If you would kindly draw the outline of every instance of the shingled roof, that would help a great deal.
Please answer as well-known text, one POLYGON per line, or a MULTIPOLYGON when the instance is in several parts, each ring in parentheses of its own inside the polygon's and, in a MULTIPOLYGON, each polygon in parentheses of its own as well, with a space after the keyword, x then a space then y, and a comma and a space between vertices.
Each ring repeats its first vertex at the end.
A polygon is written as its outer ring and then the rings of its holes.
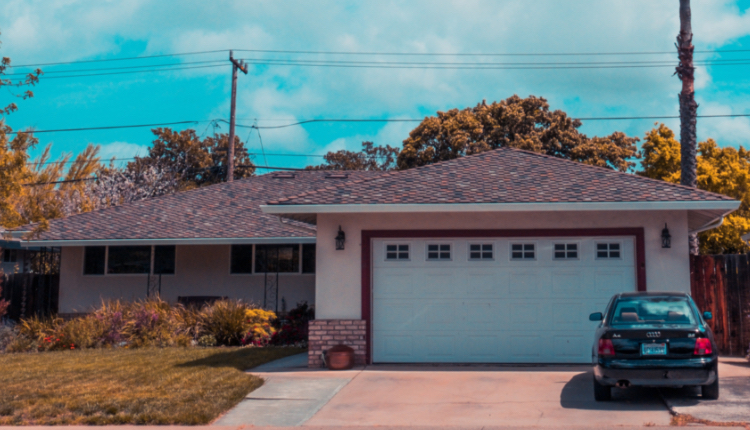
POLYGON ((551 203, 558 202, 577 203, 600 202, 661 202, 734 201, 727 196, 616 171, 517 149, 502 148, 496 150, 408 170, 391 172, 381 175, 352 181, 338 186, 271 200, 267 203, 272 206, 311 205, 369 205, 511 203, 551 203))
MULTIPOLYGON (((50 228, 32 241, 132 240, 228 238, 284 238, 315 237, 314 226, 292 221, 281 222, 277 216, 263 213, 259 206, 269 200, 335 185, 351 180, 356 180, 381 174, 383 172, 341 172, 306 171, 291 173, 272 173, 231 182, 218 184, 91 212, 84 213, 50 221, 50 228)), ((30 230, 29 225, 16 230, 30 230)))

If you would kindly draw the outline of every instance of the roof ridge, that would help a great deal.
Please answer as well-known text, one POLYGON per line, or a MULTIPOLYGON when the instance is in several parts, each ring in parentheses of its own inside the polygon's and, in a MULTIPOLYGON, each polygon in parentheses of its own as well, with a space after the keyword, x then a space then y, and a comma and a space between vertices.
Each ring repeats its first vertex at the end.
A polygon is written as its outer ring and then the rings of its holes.
MULTIPOLYGON (((607 172, 614 173, 621 175, 625 175, 629 178, 635 178, 663 185, 666 185, 692 191, 696 191, 726 197, 732 197, 721 194, 701 189, 697 187, 691 187, 662 180, 639 175, 635 172, 631 173, 621 171, 607 167, 593 165, 540 153, 537 153, 532 151, 509 147, 503 147, 497 149, 505 149, 530 155, 542 157, 562 162, 574 163, 580 166, 584 166, 588 168, 601 169, 607 172)), ((493 151, 485 151, 489 153, 493 151)))

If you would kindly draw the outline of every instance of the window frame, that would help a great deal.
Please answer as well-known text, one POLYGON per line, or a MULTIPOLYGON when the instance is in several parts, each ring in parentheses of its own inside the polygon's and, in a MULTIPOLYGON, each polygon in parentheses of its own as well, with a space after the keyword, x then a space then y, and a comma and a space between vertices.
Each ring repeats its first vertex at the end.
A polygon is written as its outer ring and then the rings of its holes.
POLYGON ((150 252, 149 263, 149 268, 147 272, 143 273, 109 273, 110 251, 111 246, 107 244, 106 248, 105 261, 105 276, 153 276, 153 271, 154 245, 113 245, 116 247, 148 247, 150 252))
POLYGON ((88 246, 84 246, 81 271, 82 276, 86 277, 90 276, 94 277, 109 276, 176 276, 178 271, 177 272, 178 245, 92 245, 88 246), (111 246, 150 246, 150 260, 148 273, 108 273, 110 250, 111 246), (165 273, 161 274, 154 273, 155 263, 155 254, 157 246, 175 246, 175 258, 174 273, 170 274, 165 273), (100 246, 105 248, 104 265, 104 274, 85 274, 85 249, 88 247, 96 247, 100 246))
POLYGON ((621 241, 614 241, 600 242, 594 241, 595 245, 594 254, 596 260, 623 260, 623 246, 621 241), (599 254, 600 250, 599 249, 599 245, 607 245, 607 257, 600 257, 599 254), (610 255, 612 251, 610 248, 611 245, 618 245, 618 250, 619 256, 615 257, 611 257, 610 255))
POLYGON ((495 261, 496 251, 495 243, 481 243, 471 242, 467 241, 467 260, 470 261, 482 262, 483 261, 495 261), (481 248, 485 246, 489 246, 491 247, 490 251, 493 257, 488 258, 484 258, 482 254, 488 252, 481 248), (472 258, 471 256, 472 252, 480 252, 480 258, 472 258), (471 248, 473 246, 480 246, 480 251, 472 251, 471 248))
POLYGON ((552 261, 570 261, 581 260, 581 245, 579 241, 561 242, 556 241, 552 243, 552 261), (569 245, 576 245, 575 253, 576 251, 576 257, 568 257, 568 252, 572 252, 567 249, 569 245), (559 251, 554 248, 559 245, 562 245, 566 247, 566 249, 562 251, 559 251), (558 252, 565 252, 565 257, 557 257, 556 254, 558 252))
POLYGON ((256 253, 255 244, 230 244, 229 247, 229 257, 228 272, 230 276, 240 276, 255 275, 255 259, 256 253), (250 272, 233 272, 232 265, 233 255, 233 246, 251 246, 251 253, 250 272))
MULTIPOLYGON (((537 261, 538 257, 538 245, 536 241, 525 241, 517 242, 509 241, 509 257, 508 255, 510 261, 537 261), (525 256, 521 258, 513 258, 513 251, 514 253, 513 246, 516 245, 520 245, 524 247, 520 252, 524 253, 529 252, 524 248, 528 245, 532 245, 533 249, 534 257, 532 258, 526 258, 525 256)), ((518 250, 514 252, 519 252, 518 250)))
POLYGON ((389 243, 385 242, 383 247, 384 255, 383 257, 385 262, 400 262, 411 261, 411 258, 413 250, 410 243, 389 243), (396 258, 390 259, 388 257, 388 246, 396 246, 396 251, 389 251, 397 254, 396 258), (407 258, 403 259, 399 258, 402 251, 398 248, 402 246, 406 246, 407 258))
POLYGON ((426 261, 431 262, 449 261, 453 261, 454 251, 454 246, 453 242, 425 242, 425 252, 424 256, 426 261), (444 246, 448 246, 449 258, 442 258, 440 254, 445 252, 440 248, 444 246), (438 252, 438 258, 430 258, 429 255, 430 252, 438 252), (429 248, 431 246, 437 246, 439 250, 435 251, 430 251, 429 248))
MULTIPOLYGON (((253 248, 253 256, 252 273, 248 274, 247 273, 233 274, 231 275, 238 276, 257 275, 264 276, 268 274, 290 275, 302 275, 302 243, 256 243, 252 244, 253 248), (296 247, 297 255, 297 266, 295 271, 285 272, 259 272, 256 264, 257 260, 258 251, 257 247, 260 246, 281 246, 296 247)), ((231 271, 231 255, 230 257, 230 273, 231 271)), ((303 273, 307 275, 310 274, 314 275, 314 273, 303 273)))
POLYGON ((7 249, 3 249, 2 262, 2 263, 11 264, 17 264, 18 262, 18 249, 13 249, 5 248, 7 249), (9 258, 7 260, 6 258, 6 254, 9 258), (11 259, 10 257, 14 257, 11 259))

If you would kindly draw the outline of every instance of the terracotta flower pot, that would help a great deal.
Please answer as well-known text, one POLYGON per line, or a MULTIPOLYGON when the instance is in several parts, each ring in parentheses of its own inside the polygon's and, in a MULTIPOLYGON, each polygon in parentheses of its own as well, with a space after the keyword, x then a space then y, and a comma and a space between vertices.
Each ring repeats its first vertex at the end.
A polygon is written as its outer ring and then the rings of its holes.
POLYGON ((326 351, 326 363, 329 370, 346 370, 354 367, 354 350, 348 346, 342 345, 337 345, 326 351))

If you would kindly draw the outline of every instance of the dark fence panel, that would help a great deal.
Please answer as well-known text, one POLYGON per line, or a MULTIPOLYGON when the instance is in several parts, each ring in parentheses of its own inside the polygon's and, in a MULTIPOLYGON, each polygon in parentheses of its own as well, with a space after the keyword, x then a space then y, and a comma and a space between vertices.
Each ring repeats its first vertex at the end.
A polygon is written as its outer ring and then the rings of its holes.
POLYGON ((55 315, 58 311, 59 287, 59 274, 48 275, 24 273, 18 274, 2 275, 2 298, 10 302, 7 317, 17 321, 21 318, 29 317, 34 315, 41 316, 55 315))
POLYGON ((747 354, 750 343, 750 256, 731 254, 729 255, 712 255, 692 256, 690 261, 691 275, 691 293, 696 303, 701 311, 709 311, 713 313, 713 320, 708 322, 715 334, 720 353, 727 355, 743 356, 747 354))

